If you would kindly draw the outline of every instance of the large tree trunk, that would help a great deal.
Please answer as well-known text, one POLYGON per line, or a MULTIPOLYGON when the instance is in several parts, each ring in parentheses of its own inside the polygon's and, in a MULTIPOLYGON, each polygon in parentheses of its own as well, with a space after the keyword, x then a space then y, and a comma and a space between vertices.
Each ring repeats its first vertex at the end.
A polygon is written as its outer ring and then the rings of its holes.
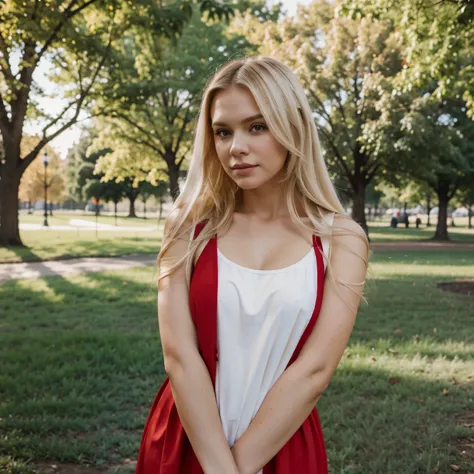
POLYGON ((361 182, 357 183, 357 187, 353 193, 353 198, 352 217, 355 221, 359 223, 368 236, 368 229, 366 217, 365 212, 365 208, 366 186, 361 182))
POLYGON ((472 204, 469 204, 468 211, 468 228, 471 229, 472 229, 472 204))
POLYGON ((138 217, 136 216, 135 207, 135 203, 136 197, 129 197, 130 206, 129 209, 129 213, 128 217, 138 217))
POLYGON ((173 203, 178 198, 180 193, 178 181, 179 173, 179 169, 176 165, 175 163, 171 163, 171 165, 169 165, 168 173, 169 177, 169 188, 170 194, 173 200, 173 203))
POLYGON ((11 159, 3 165, 2 178, 0 185, 0 246, 14 246, 25 247, 20 237, 19 230, 18 210, 19 210, 18 194, 22 171, 17 169, 16 166, 11 166, 12 160, 14 164, 16 162, 11 159))
POLYGON ((434 237, 434 240, 447 241, 449 240, 449 237, 447 227, 447 213, 449 200, 448 195, 449 189, 439 188, 437 192, 438 198, 438 203, 439 209, 438 216, 438 220, 434 237))

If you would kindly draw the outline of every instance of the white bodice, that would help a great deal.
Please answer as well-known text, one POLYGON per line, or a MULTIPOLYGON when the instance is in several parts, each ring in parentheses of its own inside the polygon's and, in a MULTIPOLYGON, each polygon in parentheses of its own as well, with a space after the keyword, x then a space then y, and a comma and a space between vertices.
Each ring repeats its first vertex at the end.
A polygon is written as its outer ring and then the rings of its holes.
MULTIPOLYGON (((258 270, 244 267, 228 259, 218 250, 218 358, 216 376, 216 397, 224 431, 230 448, 247 428, 255 415, 269 390, 284 371, 311 317, 315 307, 317 291, 317 268, 315 251, 312 247, 309 252, 299 261, 285 268, 273 270, 258 270)), ((328 256, 328 242, 323 240, 323 251, 328 256)))

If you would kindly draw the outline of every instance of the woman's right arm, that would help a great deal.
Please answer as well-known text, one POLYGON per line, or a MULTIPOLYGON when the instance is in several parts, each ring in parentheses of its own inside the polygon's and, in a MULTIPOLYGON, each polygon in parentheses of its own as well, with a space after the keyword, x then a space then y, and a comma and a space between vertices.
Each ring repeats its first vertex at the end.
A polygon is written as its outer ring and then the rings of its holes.
MULTIPOLYGON (((217 406, 215 394, 211 378, 206 366, 199 352, 196 331, 191 316, 188 303, 189 293, 186 282, 184 265, 159 282, 158 301, 158 318, 165 370, 168 375, 175 404, 182 424, 202 468, 206 474, 238 474, 238 470, 223 430, 217 406)), ((161 269, 163 270, 173 264, 185 254, 189 243, 187 239, 179 239, 172 244, 161 262, 161 269)))

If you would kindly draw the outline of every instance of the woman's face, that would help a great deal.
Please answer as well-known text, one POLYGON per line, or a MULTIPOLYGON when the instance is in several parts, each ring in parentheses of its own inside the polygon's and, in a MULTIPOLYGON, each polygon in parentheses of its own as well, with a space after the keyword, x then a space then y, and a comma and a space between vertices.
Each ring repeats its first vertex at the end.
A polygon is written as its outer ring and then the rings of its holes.
POLYGON ((273 180, 278 180, 282 178, 283 169, 287 154, 287 150, 273 136, 270 132, 251 93, 245 86, 232 86, 224 90, 217 92, 211 106, 211 119, 215 146, 218 157, 226 173, 243 189, 255 189, 273 180), (253 167, 239 170, 232 167, 243 164, 249 164, 253 167))

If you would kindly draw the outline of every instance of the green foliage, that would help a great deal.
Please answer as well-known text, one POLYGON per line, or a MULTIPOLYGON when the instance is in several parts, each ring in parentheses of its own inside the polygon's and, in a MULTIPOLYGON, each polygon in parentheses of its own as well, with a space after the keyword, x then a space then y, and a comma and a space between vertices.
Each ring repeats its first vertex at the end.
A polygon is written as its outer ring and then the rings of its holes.
POLYGON ((102 176, 94 173, 94 169, 99 157, 105 155, 110 152, 110 149, 100 149, 92 153, 88 153, 88 148, 97 134, 93 127, 89 129, 85 129, 80 138, 78 143, 72 146, 69 150, 67 160, 67 186, 69 196, 80 203, 88 199, 84 192, 84 188, 87 182, 93 180, 100 180, 102 176))
POLYGON ((243 37, 226 38, 222 24, 202 20, 198 14, 194 14, 192 20, 184 29, 179 40, 175 43, 158 44, 153 32, 145 31, 132 36, 124 36, 121 47, 120 66, 107 69, 108 79, 103 83, 101 93, 95 102, 93 112, 104 114, 96 124, 99 134, 90 150, 111 147, 111 153, 101 158, 95 170, 104 174, 106 179, 134 176, 136 183, 146 180, 156 184, 159 180, 169 182, 171 173, 187 166, 191 144, 194 119, 197 114, 202 91, 207 80, 220 65, 242 52, 246 43, 243 37))
POLYGON ((431 0, 404 0, 400 1, 390 0, 344 0, 338 13, 346 15, 353 17, 368 17, 383 21, 389 18, 398 26, 400 34, 403 38, 405 62, 403 74, 403 90, 409 90, 413 87, 425 87, 430 81, 435 80, 440 94, 444 95, 454 87, 462 91, 462 96, 468 106, 468 115, 472 117, 474 110, 474 68, 472 60, 472 44, 474 37, 474 3, 470 0, 443 0, 435 2, 431 0))

